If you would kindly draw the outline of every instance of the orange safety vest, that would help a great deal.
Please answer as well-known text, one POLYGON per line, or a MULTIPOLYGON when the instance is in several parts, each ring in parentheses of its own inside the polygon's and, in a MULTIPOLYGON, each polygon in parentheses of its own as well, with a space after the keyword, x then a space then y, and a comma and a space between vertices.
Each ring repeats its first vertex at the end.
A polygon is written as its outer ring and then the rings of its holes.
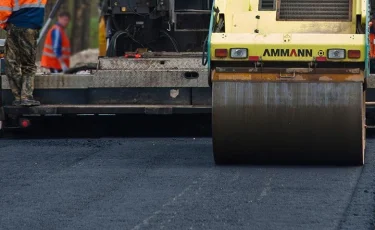
POLYGON ((370 44, 370 58, 375 58, 375 45, 374 41, 375 37, 375 34, 371 33, 370 34, 369 38, 370 42, 369 40, 370 44))
POLYGON ((43 25, 44 14, 44 10, 47 0, 0 0, 0 28, 4 29, 9 22, 13 24, 18 27, 40 29, 43 25))
POLYGON ((6 27, 6 23, 11 15, 13 10, 13 1, 7 0, 0 2, 0 28, 4 29, 6 27))
POLYGON ((59 29, 62 36, 62 57, 61 57, 68 68, 70 67, 70 57, 71 53, 70 48, 70 43, 69 39, 64 30, 61 26, 57 25, 54 25, 48 32, 46 38, 43 50, 41 61, 41 66, 45 68, 50 68, 57 69, 61 70, 62 68, 59 61, 54 52, 53 49, 52 31, 55 29, 59 29))

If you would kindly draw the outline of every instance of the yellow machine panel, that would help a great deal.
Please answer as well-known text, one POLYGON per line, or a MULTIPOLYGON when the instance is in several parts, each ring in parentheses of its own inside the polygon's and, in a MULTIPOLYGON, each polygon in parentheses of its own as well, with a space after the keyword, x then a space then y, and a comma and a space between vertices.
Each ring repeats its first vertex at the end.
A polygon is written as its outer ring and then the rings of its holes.
MULTIPOLYGON (((242 33, 245 31, 252 32, 258 29, 260 34, 277 33, 281 33, 285 32, 292 33, 339 33, 343 33, 350 34, 355 32, 356 25, 351 22, 324 22, 318 21, 314 22, 308 21, 304 22, 298 21, 276 21, 276 12, 268 12, 254 11, 256 12, 236 13, 230 16, 232 26, 227 27, 226 32, 231 33, 242 33), (259 15, 259 19, 255 18, 259 15)), ((226 20, 227 20, 228 16, 225 16, 226 20)))
POLYGON ((271 60, 294 61, 312 61, 316 59, 316 57, 326 57, 328 48, 329 49, 359 50, 361 54, 360 58, 348 58, 348 55, 343 59, 336 60, 332 59, 327 60, 332 61, 363 62, 365 59, 365 47, 364 45, 365 35, 361 34, 292 34, 281 34, 277 33, 269 34, 233 33, 212 33, 211 50, 211 57, 213 61, 244 61, 244 59, 233 59, 229 57, 223 58, 219 58, 215 57, 215 49, 228 49, 228 51, 232 48, 248 48, 248 56, 260 56, 262 60, 266 61, 271 60))

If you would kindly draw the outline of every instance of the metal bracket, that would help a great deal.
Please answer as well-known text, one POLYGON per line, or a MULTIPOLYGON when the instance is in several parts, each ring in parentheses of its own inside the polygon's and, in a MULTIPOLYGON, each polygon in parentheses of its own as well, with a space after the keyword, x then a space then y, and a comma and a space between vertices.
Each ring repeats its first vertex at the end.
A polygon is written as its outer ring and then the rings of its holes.
POLYGON ((172 23, 168 22, 168 27, 167 31, 170 32, 171 30, 171 24, 172 23))
POLYGON ((257 72, 258 70, 259 66, 262 71, 263 67, 263 62, 257 61, 258 62, 254 62, 254 67, 257 72))

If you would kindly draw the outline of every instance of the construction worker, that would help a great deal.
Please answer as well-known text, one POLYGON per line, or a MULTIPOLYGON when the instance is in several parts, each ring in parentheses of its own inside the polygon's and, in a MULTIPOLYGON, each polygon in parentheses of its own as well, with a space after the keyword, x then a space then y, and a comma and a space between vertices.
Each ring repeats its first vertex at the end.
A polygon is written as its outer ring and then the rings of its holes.
POLYGON ((33 96, 34 86, 34 80, 36 72, 36 63, 37 41, 39 34, 39 30, 42 28, 44 19, 44 10, 47 0, 0 0, 0 28, 6 30, 7 34, 5 45, 5 70, 12 93, 15 98, 12 105, 33 106, 41 105, 39 101, 34 100, 33 96))
POLYGON ((370 38, 369 36, 370 44, 370 73, 375 73, 375 14, 374 16, 373 14, 372 19, 369 24, 370 26, 370 38))
POLYGON ((70 21, 70 14, 67 12, 63 12, 58 15, 58 21, 47 33, 41 60, 41 66, 48 69, 53 73, 58 73, 65 72, 70 66, 70 55, 71 55, 69 38, 65 31, 70 21))

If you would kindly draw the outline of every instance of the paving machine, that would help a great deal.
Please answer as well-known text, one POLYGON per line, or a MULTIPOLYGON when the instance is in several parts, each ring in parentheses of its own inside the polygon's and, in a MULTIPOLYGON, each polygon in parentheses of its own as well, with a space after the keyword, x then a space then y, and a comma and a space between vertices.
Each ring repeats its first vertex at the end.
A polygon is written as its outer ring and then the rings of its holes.
POLYGON ((317 2, 305 0, 216 0, 214 6, 214 14, 209 41, 210 53, 209 57, 212 85, 212 105, 213 147, 215 162, 219 164, 248 159, 253 162, 262 161, 294 161, 312 163, 349 164, 360 165, 364 164, 365 140, 365 108, 366 76, 368 72, 368 3, 364 0, 325 0, 317 2))
POLYGON ((102 5, 102 14, 105 19, 106 29, 107 47, 105 56, 99 57, 98 61, 94 68, 87 66, 72 68, 65 74, 38 74, 35 79, 34 97, 41 102, 41 106, 30 108, 11 106, 13 98, 7 79, 3 74, 1 81, 1 118, 2 128, 19 126, 21 118, 38 116, 97 115, 144 114, 206 113, 211 113, 211 90, 209 86, 209 72, 207 66, 202 65, 202 52, 207 41, 213 0, 103 0, 102 5), (78 74, 77 72, 86 68, 90 70, 90 74, 78 74))

